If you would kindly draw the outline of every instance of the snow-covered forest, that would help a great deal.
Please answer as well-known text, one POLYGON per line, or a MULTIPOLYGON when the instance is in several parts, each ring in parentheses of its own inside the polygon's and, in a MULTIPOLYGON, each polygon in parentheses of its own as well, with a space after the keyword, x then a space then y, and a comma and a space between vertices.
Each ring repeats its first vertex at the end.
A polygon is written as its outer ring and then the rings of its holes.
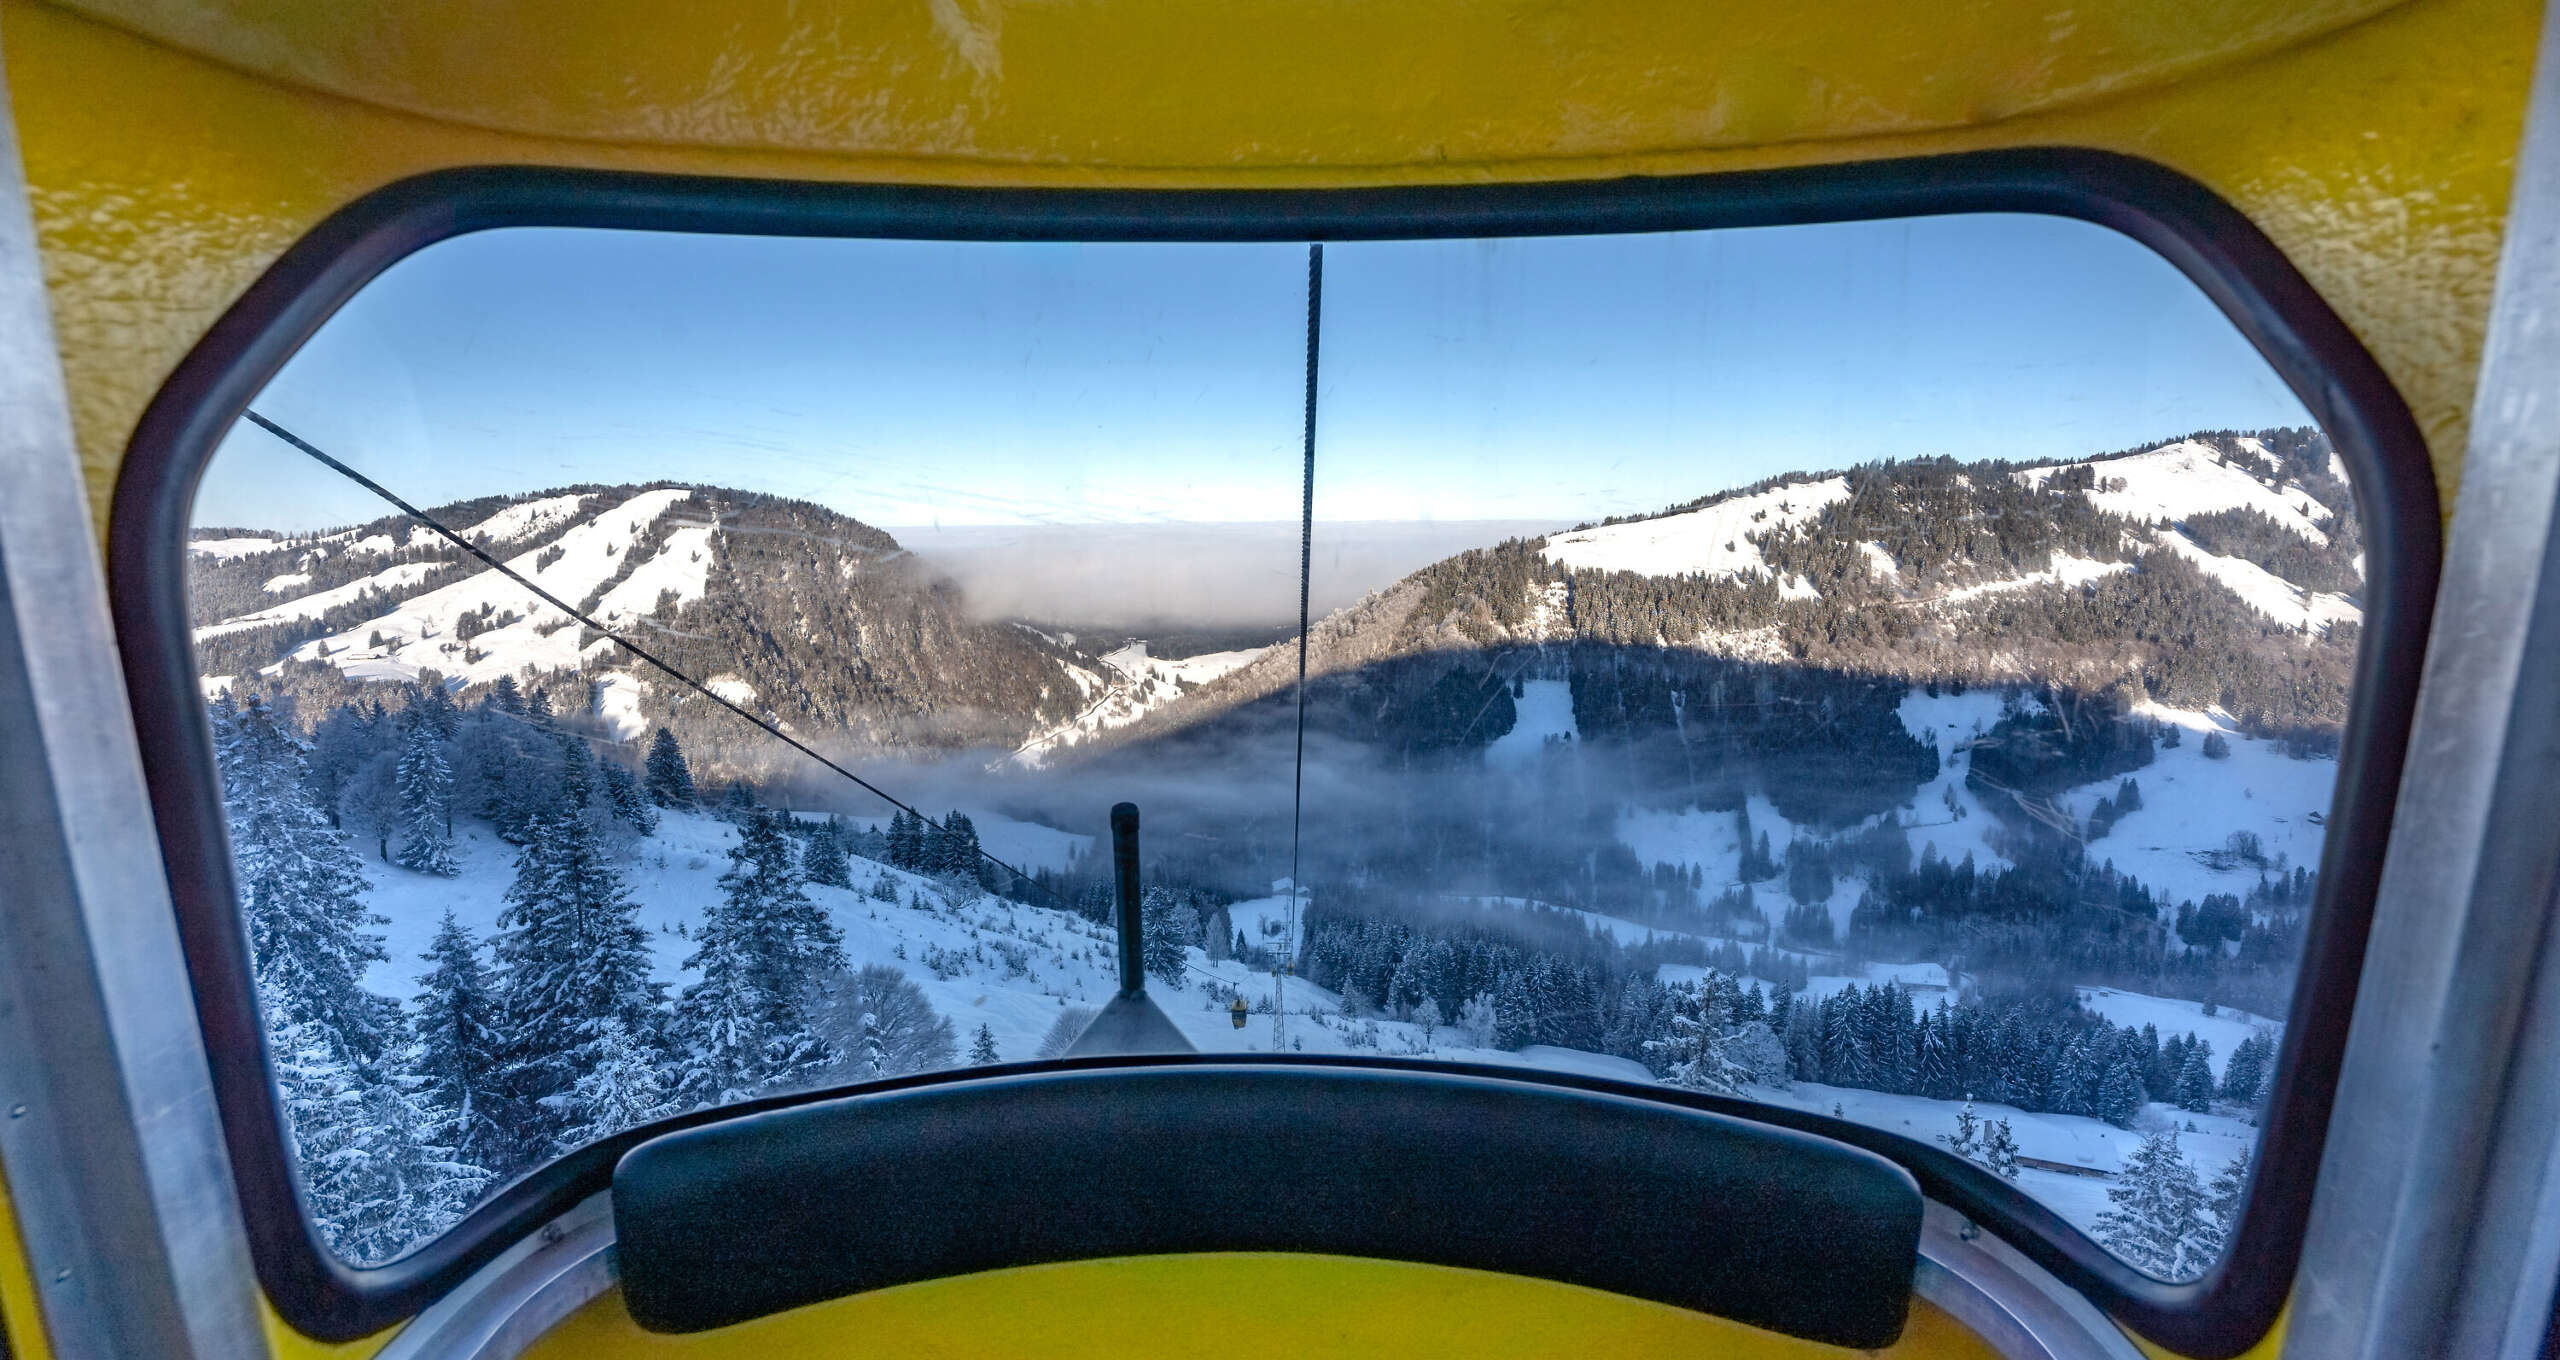
POLYGON ((196 540, 198 643, 270 1046, 315 1216, 349 1260, 390 1260, 547 1159, 662 1116, 755 1095, 1059 1053, 1114 987, 1102 809, 1125 796, 1147 808, 1149 966, 1169 1015, 1201 1050, 1269 1047, 1276 958, 1289 954, 1288 1047, 1529 1065, 1741 1095, 1860 1120, 1976 1159, 2158 1275, 2191 1277, 2214 1258, 2246 1182, 2321 856, 2361 580, 2351 499, 2315 432, 2216 433, 2100 460, 2018 467, 1930 462, 1776 480, 1650 516, 1459 554, 1320 622, 1311 637, 1306 838, 1287 842, 1294 645, 1158 658, 1141 639, 1082 640, 1044 620, 981 620, 888 535, 816 507, 706 488, 577 488, 438 511, 612 627, 638 629, 711 687, 912 794, 927 815, 885 808, 436 542, 390 522, 320 536, 209 529, 196 540))

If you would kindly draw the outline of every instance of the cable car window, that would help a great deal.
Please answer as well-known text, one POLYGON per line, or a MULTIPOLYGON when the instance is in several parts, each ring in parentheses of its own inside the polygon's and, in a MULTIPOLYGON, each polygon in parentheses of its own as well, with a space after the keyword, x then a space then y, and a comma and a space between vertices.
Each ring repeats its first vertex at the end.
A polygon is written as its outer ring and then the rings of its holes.
POLYGON ((599 1138, 691 1110, 926 1071, 1056 1058, 1115 989, 1108 806, 1140 803, 1150 993, 1193 1048, 1492 1062, 1711 1092, 1853 1121, 1968 1159, 2159 1279, 2193 1279, 2217 1260, 2252 1168, 2326 840, 2364 604, 2362 526, 2344 465, 2289 389, 2194 285, 2140 245, 2087 223, 1984 214, 1908 221, 1562 238, 1346 243, 1295 245, 804 240, 569 229, 493 230, 428 247, 368 285, 259 393, 202 478, 189 548, 194 642, 277 1090, 318 1227, 350 1263, 397 1259, 509 1183, 599 1138))

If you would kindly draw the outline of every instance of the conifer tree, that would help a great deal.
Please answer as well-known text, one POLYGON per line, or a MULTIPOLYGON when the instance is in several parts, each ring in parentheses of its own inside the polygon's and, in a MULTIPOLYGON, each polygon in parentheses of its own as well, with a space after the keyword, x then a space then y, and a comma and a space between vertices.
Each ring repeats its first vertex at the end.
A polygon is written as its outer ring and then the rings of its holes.
POLYGON ((804 871, 809 882, 840 888, 850 888, 852 884, 848 857, 843 843, 840 824, 831 818, 817 824, 811 831, 803 856, 804 871))
POLYGON ((2129 1128, 2144 1102, 2144 1092, 2138 1071, 2130 1059, 2120 1059, 2109 1068, 2102 1083, 2096 1109, 2097 1117, 2117 1127, 2129 1128))
POLYGON ((950 871, 953 861, 953 850, 951 838, 945 826, 928 821, 918 816, 914 826, 917 843, 915 869, 926 874, 939 875, 950 871))
POLYGON ((425 956, 430 970, 419 977, 412 1028, 417 1052, 410 1066, 422 1082, 421 1101, 446 1113, 452 1125, 447 1139, 458 1159, 484 1166, 494 1172, 510 1172, 508 1139, 498 1120, 505 1107, 497 994, 482 962, 479 944, 448 909, 425 956))
POLYGON ((579 1076, 594 1068, 609 1022, 617 1022, 629 1040, 648 1045, 659 1031, 660 986, 651 979, 647 942, 622 877, 609 862, 584 819, 569 809, 552 808, 535 813, 500 915, 496 946, 513 1131, 526 1158, 549 1155, 570 1127, 558 1098, 569 1094, 579 1076))
POLYGON ((380 939, 365 928, 380 923, 359 897, 370 886, 361 876, 360 859, 312 802, 305 787, 304 749, 258 698, 242 707, 215 711, 217 765, 222 778, 235 877, 262 994, 281 1023, 306 1025, 328 1054, 350 1064, 368 1064, 381 1056, 389 1038, 384 1028, 385 1001, 362 986, 366 966, 386 958, 380 939))
POLYGON ((646 763, 645 788, 652 802, 662 807, 680 808, 693 806, 696 800, 695 787, 684 756, 673 733, 662 725, 656 731, 646 763))
POLYGON ((599 778, 606 805, 614 814, 642 835, 655 834, 659 820, 656 810, 629 769, 617 760, 608 759, 600 762, 599 778))
POLYGON ((2190 1279, 2210 1264, 2208 1235, 2210 1227, 2197 1177, 2184 1157, 2174 1128, 2149 1134, 2107 1192, 2113 1207, 2099 1215, 2096 1224, 2098 1239, 2134 1267, 2166 1280, 2190 1279))
POLYGON ((2019 1179, 2018 1150, 2009 1121, 2003 1119, 1986 1122, 1982 1146, 1982 1161, 1993 1172, 2012 1182, 2019 1179))
POLYGON ((2268 1035, 2254 1034, 2237 1045, 2226 1061, 2220 1092, 2224 1099, 2240 1104, 2249 1104, 2257 1097, 2273 1044, 2268 1035))
MULTIPOLYGON (((361 1266, 388 1260, 456 1221, 492 1179, 485 1170, 462 1160, 433 1138, 434 1123, 399 1082, 346 1061, 312 1021, 270 1022, 267 1047, 311 1214, 336 1253, 361 1266)), ((287 1008, 270 1006, 271 1018, 287 1008)))
POLYGON ((2211 1044, 2198 1038, 2187 1049, 2178 1080, 2177 1104, 2182 1108, 2197 1113, 2209 1112, 2216 1087, 2210 1063, 2211 1044))
POLYGON ((401 843, 397 863, 417 872, 449 877, 461 872, 452 852, 450 809, 453 781, 442 738, 427 714, 421 714, 410 727, 395 775, 400 807, 401 843))
MULTIPOLYGON (((1670 988, 1666 1036, 1643 1044, 1652 1065, 1664 1073, 1663 1081, 1687 1089, 1729 1094, 1735 1091, 1739 1077, 1726 1053, 1730 1026, 1730 1005, 1719 987, 1676 985, 1670 988)), ((1720 975, 1710 974, 1708 982, 1724 981, 1720 975)))
POLYGON ((525 715, 527 708, 520 689, 512 675, 501 675, 494 681, 486 702, 488 706, 499 711, 519 716, 525 715))
POLYGON ((942 871, 983 885, 982 869, 984 865, 980 842, 972 820, 956 809, 949 813, 945 823, 946 862, 942 871))
POLYGON ((778 813, 755 809, 740 825, 738 843, 729 849, 730 868, 719 880, 725 897, 705 915, 688 968, 701 978, 686 989, 677 1011, 690 1047, 683 1083, 685 1093, 701 1100, 726 1100, 803 1075, 828 1060, 827 1047, 810 1026, 809 1002, 821 973, 844 966, 841 931, 809 897, 778 813))
POLYGON ((970 1055, 971 1065, 990 1065, 1001 1061, 990 1027, 983 1022, 974 1039, 970 1055))
POLYGON ((425 725, 441 742, 451 742, 458 735, 460 714, 441 673, 431 669, 421 671, 415 684, 409 718, 412 725, 425 725))
POLYGON ((1950 1151, 1968 1160, 1977 1159, 1981 1151, 1981 1129, 1972 1098, 1969 1094, 1957 1115, 1955 1133, 1939 1136, 1948 1146, 1950 1151))
POLYGON ((2256 1161, 2256 1150, 2253 1146, 2241 1156, 2225 1163, 2205 1192, 2206 1229, 2200 1236, 2198 1252, 2200 1260, 2216 1260, 2228 1249, 2244 1203, 2247 1186, 2256 1161))
POLYGON ((1144 890, 1141 900, 1143 963, 1146 973, 1173 991, 1184 989, 1187 949, 1198 929, 1196 912, 1181 901, 1178 895, 1163 886, 1152 886, 1144 890))
POLYGON ((603 1021, 590 1051, 588 1068, 574 1082, 567 1099, 568 1124, 559 1141, 563 1151, 583 1146, 676 1112, 677 1106, 667 1098, 663 1074, 649 1050, 615 1018, 603 1021))

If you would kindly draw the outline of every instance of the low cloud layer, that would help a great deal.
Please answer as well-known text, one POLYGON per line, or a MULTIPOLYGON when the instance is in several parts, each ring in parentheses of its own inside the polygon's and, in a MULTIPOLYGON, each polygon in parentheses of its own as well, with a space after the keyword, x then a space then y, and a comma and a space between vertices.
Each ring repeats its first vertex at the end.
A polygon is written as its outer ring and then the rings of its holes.
MULTIPOLYGON (((961 586, 973 611, 982 616, 1136 632, 1168 624, 1187 629, 1294 629, 1298 605, 1299 525, 1284 523, 1181 523, 1156 525, 895 527, 888 532, 961 586)), ((1313 542, 1310 606, 1319 618, 1454 552, 1566 527, 1549 521, 1319 522, 1313 542)))

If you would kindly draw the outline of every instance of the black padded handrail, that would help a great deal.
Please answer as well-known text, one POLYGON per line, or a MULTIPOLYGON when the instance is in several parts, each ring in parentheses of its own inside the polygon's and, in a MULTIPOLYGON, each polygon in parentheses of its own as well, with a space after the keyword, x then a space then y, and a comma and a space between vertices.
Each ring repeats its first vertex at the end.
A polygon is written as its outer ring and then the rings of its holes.
POLYGON ((624 1301, 640 1325, 659 1332, 701 1331, 867 1290, 1006 1267, 1135 1255, 1225 1251, 1291 1251, 1443 1264, 1560 1281, 1688 1308, 1812 1340, 1865 1349, 1889 1345, 1902 1330, 1916 1262, 1923 1201, 1912 1176, 1885 1158, 1820 1137, 1642 1099, 1474 1075, 1366 1071, 1271 1063, 1015 1073, 836 1099, 670 1133, 636 1147, 617 1166, 612 1187, 624 1301))

